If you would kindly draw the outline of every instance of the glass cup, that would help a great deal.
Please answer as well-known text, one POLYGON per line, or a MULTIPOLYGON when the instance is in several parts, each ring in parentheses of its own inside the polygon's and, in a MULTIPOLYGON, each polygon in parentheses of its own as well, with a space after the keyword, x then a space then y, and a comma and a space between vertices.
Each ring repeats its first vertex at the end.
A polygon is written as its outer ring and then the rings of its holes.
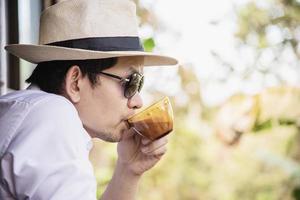
POLYGON ((155 140, 160 138, 170 133, 173 129, 173 112, 172 107, 170 101, 168 97, 164 97, 164 98, 155 103, 143 110, 128 118, 128 122, 129 126, 133 128, 137 133, 151 140, 155 140))

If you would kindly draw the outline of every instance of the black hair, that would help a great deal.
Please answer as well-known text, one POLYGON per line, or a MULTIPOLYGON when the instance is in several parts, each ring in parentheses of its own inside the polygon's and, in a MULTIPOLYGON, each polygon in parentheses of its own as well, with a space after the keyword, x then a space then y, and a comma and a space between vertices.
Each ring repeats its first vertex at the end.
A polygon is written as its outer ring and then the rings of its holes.
POLYGON ((28 83, 36 84, 40 89, 46 92, 57 94, 62 94, 63 90, 63 86, 65 78, 67 72, 71 67, 75 65, 79 66, 83 76, 87 75, 92 86, 95 86, 97 83, 98 74, 103 70, 114 66, 117 62, 117 58, 107 58, 105 59, 78 60, 59 60, 43 62, 39 63, 34 70, 31 75, 26 81, 28 83))

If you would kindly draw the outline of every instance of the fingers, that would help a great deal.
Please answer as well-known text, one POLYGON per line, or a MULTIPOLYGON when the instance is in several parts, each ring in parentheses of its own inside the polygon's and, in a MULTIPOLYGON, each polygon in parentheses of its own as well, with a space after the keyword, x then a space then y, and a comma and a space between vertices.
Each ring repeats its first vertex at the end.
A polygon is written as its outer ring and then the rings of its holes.
POLYGON ((142 143, 141 150, 144 154, 149 155, 163 155, 166 151, 167 150, 166 145, 168 142, 167 136, 166 136, 154 141, 144 138, 142 139, 142 143))
POLYGON ((145 154, 149 156, 160 156, 166 153, 167 149, 166 146, 162 146, 158 148, 149 152, 142 152, 145 154))
POLYGON ((129 129, 123 132, 121 140, 125 140, 130 138, 134 136, 136 133, 132 128, 130 129, 129 129))
POLYGON ((145 145, 149 144, 151 141, 151 140, 144 137, 143 139, 142 137, 142 144, 145 145))

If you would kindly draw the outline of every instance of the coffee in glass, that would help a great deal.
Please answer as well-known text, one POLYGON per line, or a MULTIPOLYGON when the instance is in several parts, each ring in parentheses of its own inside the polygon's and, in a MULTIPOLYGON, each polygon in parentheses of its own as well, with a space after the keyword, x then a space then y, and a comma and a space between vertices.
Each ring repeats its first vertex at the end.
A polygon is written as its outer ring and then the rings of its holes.
POLYGON ((169 98, 168 97, 164 97, 164 98, 153 104, 142 111, 132 116, 128 119, 128 123, 130 127, 131 127, 139 134, 151 140, 155 140, 166 135, 172 131, 173 129, 173 113, 169 98))

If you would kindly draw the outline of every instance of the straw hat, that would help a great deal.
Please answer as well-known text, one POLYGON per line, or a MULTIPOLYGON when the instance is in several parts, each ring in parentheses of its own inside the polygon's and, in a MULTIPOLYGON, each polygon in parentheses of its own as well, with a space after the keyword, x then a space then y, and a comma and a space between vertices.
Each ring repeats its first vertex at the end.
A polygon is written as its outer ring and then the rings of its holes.
POLYGON ((147 52, 144 52, 142 45, 138 36, 138 26, 136 14, 136 8, 133 2, 129 0, 66 0, 52 6, 45 10, 42 14, 40 20, 40 28, 39 45, 25 44, 14 44, 6 46, 5 49, 16 56, 33 63, 37 63, 54 60, 75 60, 96 59, 129 56, 143 56, 145 61, 145 66, 173 65, 177 64, 177 60, 173 58, 147 52))

